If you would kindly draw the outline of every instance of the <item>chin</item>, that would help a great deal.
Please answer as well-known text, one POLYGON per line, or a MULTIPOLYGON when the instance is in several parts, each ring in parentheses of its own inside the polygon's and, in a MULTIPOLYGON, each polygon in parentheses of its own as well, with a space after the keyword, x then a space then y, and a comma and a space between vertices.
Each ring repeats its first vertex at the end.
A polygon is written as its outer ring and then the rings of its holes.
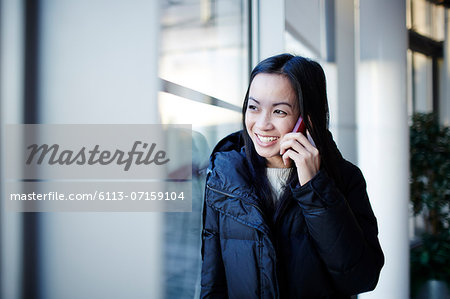
POLYGON ((266 158, 271 158, 277 156, 278 154, 279 153, 274 153, 265 151, 261 151, 257 149, 256 150, 257 154, 262 157, 268 159, 266 158))

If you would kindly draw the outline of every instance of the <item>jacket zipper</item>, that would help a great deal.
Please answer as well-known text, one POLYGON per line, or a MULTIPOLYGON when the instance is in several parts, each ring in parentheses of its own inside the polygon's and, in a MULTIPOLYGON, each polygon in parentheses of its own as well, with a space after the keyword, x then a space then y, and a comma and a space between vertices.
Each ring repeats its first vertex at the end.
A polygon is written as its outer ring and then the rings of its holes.
POLYGON ((280 220, 283 215, 286 211, 288 207, 291 203, 289 200, 289 198, 285 198, 280 204, 277 208, 274 214, 274 225, 276 226, 277 224, 280 220))

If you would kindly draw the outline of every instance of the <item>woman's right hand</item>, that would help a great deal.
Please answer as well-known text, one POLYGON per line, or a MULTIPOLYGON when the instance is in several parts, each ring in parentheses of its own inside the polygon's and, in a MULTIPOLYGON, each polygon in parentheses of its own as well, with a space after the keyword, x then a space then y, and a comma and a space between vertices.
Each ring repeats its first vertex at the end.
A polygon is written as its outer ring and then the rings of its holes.
POLYGON ((301 133, 289 133, 284 135, 280 144, 280 154, 285 165, 289 167, 291 162, 290 159, 294 162, 297 168, 298 176, 300 185, 304 185, 316 175, 320 168, 320 157, 318 149, 310 142, 306 136, 301 133))

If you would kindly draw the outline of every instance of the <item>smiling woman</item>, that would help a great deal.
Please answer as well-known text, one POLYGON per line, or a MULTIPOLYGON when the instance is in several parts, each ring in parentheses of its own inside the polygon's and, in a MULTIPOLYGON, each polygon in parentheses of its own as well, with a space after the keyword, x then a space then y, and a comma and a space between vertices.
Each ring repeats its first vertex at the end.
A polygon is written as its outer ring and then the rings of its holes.
POLYGON ((377 223, 369 202, 364 178, 359 169, 341 156, 328 129, 328 107, 324 72, 319 64, 303 57, 283 54, 266 59, 257 65, 250 76, 250 84, 242 106, 244 130, 231 134, 218 143, 211 156, 208 174, 203 215, 202 273, 201 298, 348 298, 352 295, 375 289, 384 258, 378 239, 377 223), (307 130, 303 133, 293 130, 301 117, 307 130))

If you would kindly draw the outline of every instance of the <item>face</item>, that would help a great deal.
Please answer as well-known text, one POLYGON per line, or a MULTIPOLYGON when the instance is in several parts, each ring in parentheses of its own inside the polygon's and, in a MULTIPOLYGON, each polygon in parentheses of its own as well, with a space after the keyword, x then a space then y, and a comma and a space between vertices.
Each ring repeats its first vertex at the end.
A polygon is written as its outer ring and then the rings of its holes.
POLYGON ((250 86, 247 108, 245 115, 245 124, 247 131, 253 142, 255 148, 258 154, 266 159, 268 167, 276 167, 280 168, 285 167, 280 156, 280 140, 286 134, 292 131, 299 116, 299 111, 297 99, 294 91, 289 81, 285 76, 277 74, 269 74, 261 73, 255 76, 250 86))

